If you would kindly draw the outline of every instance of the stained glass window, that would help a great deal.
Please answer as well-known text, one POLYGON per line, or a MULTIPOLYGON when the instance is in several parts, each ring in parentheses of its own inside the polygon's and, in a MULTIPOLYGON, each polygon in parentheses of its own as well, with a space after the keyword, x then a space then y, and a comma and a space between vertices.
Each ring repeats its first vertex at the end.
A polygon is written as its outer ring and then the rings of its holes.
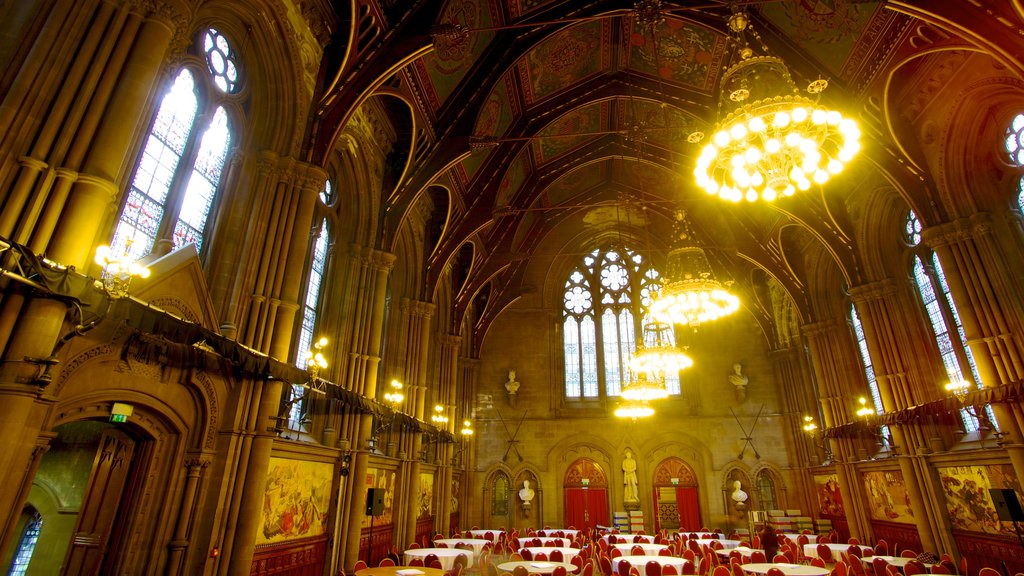
POLYGON ((24 527, 8 573, 11 576, 23 576, 26 572, 34 552, 43 524, 42 518, 38 511, 31 507, 27 507, 23 514, 26 519, 24 527))
MULTIPOLYGON (((857 343, 862 365, 869 388, 872 401, 876 414, 881 414, 885 412, 881 398, 880 392, 869 351, 867 347, 866 339, 862 324, 856 311, 855 307, 851 305, 850 310, 851 323, 853 327, 857 343)), ((884 437, 889 438, 888 426, 882 426, 881 430, 884 437)))
MULTIPOLYGON (((307 352, 312 349, 317 320, 321 292, 323 285, 323 279, 327 264, 328 248, 331 242, 326 220, 322 218, 318 231, 311 256, 309 274, 305 298, 302 309, 302 320, 298 336, 298 344, 296 352, 296 364, 300 367, 304 368, 308 366, 307 352)), ((293 385, 292 392, 292 403, 289 410, 289 428, 296 429, 300 427, 305 403, 300 399, 306 391, 302 385, 293 385)))
MULTIPOLYGON (((637 334, 644 334, 642 322, 647 320, 646 310, 651 296, 659 287, 660 275, 641 255, 629 249, 597 249, 585 256, 566 280, 563 298, 563 347, 565 358, 565 393, 567 398, 593 398, 618 396, 629 377, 628 365, 630 357, 636 350, 637 334)), ((680 388, 678 373, 665 378, 669 394, 679 394, 680 388)))
POLYGON ((181 70, 162 99, 140 157, 111 242, 112 252, 137 259, 150 253, 158 240, 169 239, 175 249, 191 243, 201 250, 208 217, 214 202, 232 140, 231 120, 216 94, 234 92, 239 78, 238 67, 226 37, 211 28, 205 35, 203 49, 207 59, 208 75, 197 74, 187 68, 181 70))
POLYGON ((1024 112, 1015 116, 1007 128, 1005 136, 1005 148, 1008 154, 1010 162, 1017 166, 1024 166, 1024 112))

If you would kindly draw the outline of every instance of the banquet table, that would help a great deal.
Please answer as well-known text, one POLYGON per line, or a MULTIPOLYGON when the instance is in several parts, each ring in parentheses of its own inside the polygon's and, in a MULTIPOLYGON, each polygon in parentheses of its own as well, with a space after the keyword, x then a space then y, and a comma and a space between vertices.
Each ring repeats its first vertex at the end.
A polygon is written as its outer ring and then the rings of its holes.
POLYGON ((581 531, 574 529, 543 529, 541 530, 537 530, 537 534, 540 536, 573 538, 581 531))
POLYGON ((718 539, 697 539, 690 541, 695 541, 697 544, 702 546, 705 545, 710 546, 714 542, 720 542, 723 548, 732 548, 737 546, 740 544, 740 540, 718 539))
POLYGON ((418 549, 410 549, 404 551, 404 560, 405 564, 409 564, 413 558, 418 558, 425 559, 430 554, 435 554, 438 558, 442 565, 443 570, 451 570, 454 564, 455 558, 460 555, 467 557, 467 568, 473 566, 474 551, 448 548, 420 548, 418 549))
POLYGON ((355 576, 443 576, 444 571, 436 568, 407 566, 385 566, 383 567, 377 567, 367 568, 356 571, 355 576))
POLYGON ((635 538, 639 538, 641 542, 654 543, 654 535, 643 535, 619 533, 621 534, 606 534, 600 538, 606 542, 609 542, 609 536, 616 536, 616 543, 626 543, 633 542, 635 538))
POLYGON ((763 553, 764 549, 758 549, 742 546, 738 546, 733 548, 724 548, 715 552, 720 556, 725 557, 729 557, 731 552, 736 551, 744 558, 749 559, 754 552, 759 551, 763 553))
POLYGON ((632 548, 637 546, 641 547, 644 553, 641 555, 658 555, 659 550, 667 549, 668 545, 645 543, 624 543, 620 544, 613 544, 612 547, 621 551, 623 555, 631 555, 632 548))
MULTIPOLYGON (((871 556, 862 558, 862 563, 870 565, 875 558, 881 558, 887 563, 897 567, 902 570, 908 562, 916 559, 914 558, 909 558, 883 555, 881 556, 871 556)), ((926 568, 929 569, 936 564, 923 563, 926 568)))
POLYGON ((491 540, 496 542, 505 534, 504 530, 497 530, 477 529, 467 531, 475 538, 486 539, 488 534, 492 535, 491 536, 491 540))
POLYGON ((691 538, 705 539, 722 538, 722 533, 704 532, 694 532, 680 531, 679 534, 691 538))
MULTIPOLYGON (((829 543, 824 545, 828 547, 832 550, 834 556, 838 556, 842 552, 847 552, 854 545, 837 543, 829 543)), ((805 544, 803 548, 804 555, 808 557, 818 557, 817 548, 818 544, 805 544)), ((862 552, 871 548, 868 546, 859 545, 862 552)))
POLYGON ((562 566, 570 573, 577 570, 576 566, 570 563, 564 563, 544 561, 511 561, 502 563, 497 565, 497 569, 504 572, 513 572, 517 566, 521 566, 525 567, 529 573, 542 574, 551 574, 557 566, 562 566))
POLYGON ((518 553, 522 554, 524 550, 529 550, 534 556, 535 560, 538 553, 546 555, 548 561, 551 561, 551 553, 559 549, 562 553, 563 562, 571 562, 580 552, 580 548, 559 548, 555 546, 542 546, 538 548, 532 546, 528 548, 520 548, 518 553))
POLYGON ((826 576, 829 572, 828 568, 823 568, 811 565, 804 565, 784 563, 751 563, 741 565, 742 571, 754 574, 767 574, 768 570, 772 568, 778 568, 787 576, 826 576))
POLYGON ((445 539, 438 539, 434 541, 435 545, 442 542, 450 548, 455 548, 459 544, 464 544, 472 546, 475 555, 479 556, 484 546, 491 541, 484 539, 462 538, 449 538, 445 539))
MULTIPOLYGON (((795 543, 802 534, 788 533, 779 533, 778 536, 784 536, 790 539, 795 543)), ((803 534, 807 539, 809 543, 817 543, 818 535, 814 534, 803 534)))
POLYGON ((677 572, 681 573, 684 564, 686 560, 680 557, 664 556, 620 556, 611 560, 613 569, 617 575, 619 562, 625 562, 631 566, 636 567, 643 575, 646 564, 650 561, 656 562, 662 566, 671 565, 676 568, 677 572))
POLYGON ((559 538, 535 536, 533 537, 521 537, 517 539, 517 541, 520 547, 529 547, 534 540, 541 540, 541 546, 548 547, 569 547, 571 540, 566 538, 559 538))

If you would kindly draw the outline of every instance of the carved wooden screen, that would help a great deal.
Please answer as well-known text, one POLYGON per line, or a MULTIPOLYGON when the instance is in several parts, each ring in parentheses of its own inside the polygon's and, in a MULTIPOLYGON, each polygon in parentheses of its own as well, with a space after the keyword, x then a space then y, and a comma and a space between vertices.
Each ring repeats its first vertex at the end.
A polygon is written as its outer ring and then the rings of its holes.
POLYGON ((655 530, 668 529, 696 530, 701 527, 697 478, 692 468, 684 461, 674 456, 663 460, 656 466, 652 483, 655 514, 655 530))

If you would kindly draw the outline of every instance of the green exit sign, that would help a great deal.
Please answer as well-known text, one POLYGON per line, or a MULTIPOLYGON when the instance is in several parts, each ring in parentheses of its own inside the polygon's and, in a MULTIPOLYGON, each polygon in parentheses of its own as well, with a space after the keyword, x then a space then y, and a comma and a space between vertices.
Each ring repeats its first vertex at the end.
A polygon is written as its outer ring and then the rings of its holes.
POLYGON ((127 421, 128 415, 126 414, 111 414, 110 418, 110 422, 117 423, 123 423, 127 421))

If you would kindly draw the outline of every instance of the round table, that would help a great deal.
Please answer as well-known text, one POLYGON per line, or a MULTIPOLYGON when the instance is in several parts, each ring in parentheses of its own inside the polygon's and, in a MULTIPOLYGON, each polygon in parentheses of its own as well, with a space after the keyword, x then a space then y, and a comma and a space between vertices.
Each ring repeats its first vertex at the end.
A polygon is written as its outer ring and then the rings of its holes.
MULTIPOLYGON (((908 562, 916 559, 914 558, 910 558, 890 556, 871 556, 862 558, 862 563, 870 565, 875 558, 881 558, 887 563, 897 567, 902 570, 908 562)), ((926 568, 930 569, 934 564, 923 563, 926 568)))
POLYGON ((645 567, 648 562, 653 561, 662 566, 671 565, 675 567, 678 573, 682 573, 683 564, 688 561, 680 557, 664 556, 621 556, 612 559, 612 567, 616 574, 618 574, 618 566, 620 562, 625 562, 631 566, 636 567, 643 575, 645 567))
POLYGON ((715 551, 720 556, 729 557, 731 552, 736 551, 743 557, 749 559, 754 552, 759 551, 763 553, 764 549, 758 549, 742 546, 737 546, 733 548, 725 548, 715 551))
POLYGON ((566 538, 556 538, 548 537, 534 536, 532 537, 521 537, 516 539, 520 547, 524 547, 531 546, 531 543, 535 540, 540 540, 542 547, 569 547, 571 540, 566 538))
POLYGON ((355 576, 443 576, 444 571, 436 568, 409 566, 387 566, 381 567, 366 568, 356 571, 355 576), (412 571, 419 571, 418 575, 412 571))
POLYGON ((741 543, 739 540, 719 539, 697 539, 690 541, 695 541, 698 545, 703 546, 705 545, 710 546, 715 542, 717 542, 721 544, 723 548, 732 548, 737 546, 741 543))
POLYGON ((492 541, 484 539, 449 538, 445 539, 438 539, 434 541, 435 545, 442 542, 450 548, 455 548, 459 544, 463 544, 472 546, 474 554, 478 556, 482 551, 483 547, 492 541))
POLYGON ((772 568, 777 568, 783 572, 786 576, 825 576, 829 574, 829 569, 810 565, 804 565, 784 563, 752 563, 741 565, 742 571, 757 574, 767 574, 768 570, 772 568))
POLYGON ((576 548, 562 547, 525 547, 520 549, 521 554, 523 550, 527 550, 535 556, 539 553, 542 553, 546 555, 548 560, 550 560, 550 556, 553 551, 557 550, 562 552, 564 562, 572 562, 570 561, 582 551, 576 548))
POLYGON ((551 574, 557 566, 563 566, 569 572, 573 572, 577 570, 576 566, 570 563, 548 562, 550 561, 512 561, 502 563, 497 565, 497 569, 501 571, 512 572, 519 566, 525 567, 529 573, 540 574, 551 574))
POLYGON ((437 556, 442 565, 443 570, 452 570, 456 556, 462 555, 467 558, 467 568, 473 566, 474 553, 470 550, 466 550, 446 548, 419 548, 419 549, 404 550, 404 563, 409 564, 413 558, 420 558, 424 560, 429 554, 433 554, 437 556))
POLYGON ((612 547, 621 551, 623 555, 632 555, 632 551, 633 547, 640 547, 643 551, 643 555, 648 555, 653 556, 658 555, 659 550, 667 549, 668 545, 645 543, 625 543, 621 544, 613 544, 612 547))
POLYGON ((469 533, 475 538, 486 539, 489 537, 486 535, 490 534, 490 539, 495 542, 499 540, 504 534, 504 530, 499 530, 476 529, 472 530, 469 530, 469 533))
POLYGON ((574 529, 544 529, 536 531, 539 536, 557 537, 574 538, 581 531, 574 529))
MULTIPOLYGON (((802 534, 786 533, 780 533, 779 536, 784 536, 790 539, 795 543, 802 534)), ((814 534, 804 534, 804 535, 809 543, 816 543, 817 541, 818 535, 814 534)))
MULTIPOLYGON (((829 543, 824 545, 831 549, 835 557, 838 557, 841 552, 847 552, 854 545, 837 543, 829 543)), ((803 548, 804 555, 808 557, 819 557, 817 549, 818 544, 805 544, 803 548)), ((863 554, 863 551, 871 547, 860 545, 859 547, 863 554)))
POLYGON ((609 542, 609 536, 616 536, 616 543, 630 543, 634 541, 634 539, 639 538, 640 542, 653 543, 654 541, 654 535, 625 534, 622 533, 616 534, 605 535, 600 538, 606 542, 609 542))
POLYGON ((679 533, 684 536, 691 538, 704 539, 715 539, 719 538, 723 535, 719 533, 703 532, 694 532, 680 531, 679 533))

